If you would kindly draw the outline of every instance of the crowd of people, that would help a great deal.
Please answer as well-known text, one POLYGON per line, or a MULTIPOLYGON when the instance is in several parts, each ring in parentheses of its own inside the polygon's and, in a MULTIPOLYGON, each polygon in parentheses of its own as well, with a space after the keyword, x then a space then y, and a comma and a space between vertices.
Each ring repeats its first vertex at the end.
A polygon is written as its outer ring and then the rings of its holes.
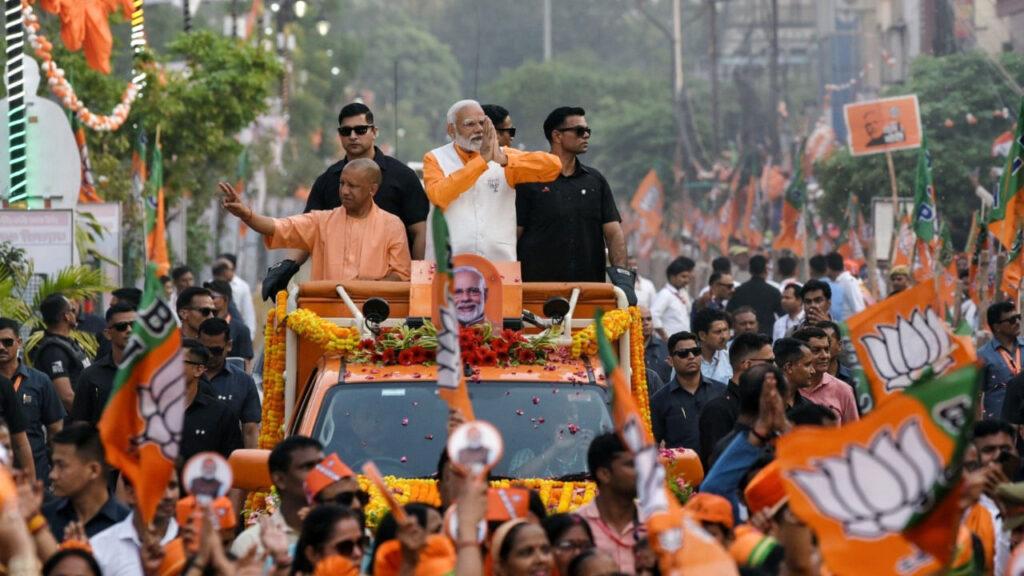
MULTIPOLYGON (((225 208, 263 236, 267 247, 290 250, 262 281, 264 299, 282 289, 307 259, 313 280, 409 280, 412 260, 434 259, 434 241, 427 224, 432 210, 445 210, 453 252, 521 262, 522 281, 612 282, 640 311, 653 436, 661 447, 693 450, 706 473, 685 500, 684 509, 730 555, 744 574, 824 574, 814 534, 790 509, 772 446, 796 426, 845 426, 860 419, 852 367, 843 353, 841 323, 866 308, 873 298, 839 253, 813 256, 804 264, 793 257, 738 253, 713 259, 706 282, 696 287, 698 264, 684 255, 668 263, 662 288, 639 274, 636 259, 629 257, 612 191, 599 171, 580 162, 592 134, 583 108, 556 107, 542 125, 550 151, 526 153, 511 146, 517 130, 507 109, 466 100, 453 104, 446 117, 450 141, 424 157, 424 184, 408 167, 377 148, 373 112, 361 102, 343 107, 337 128, 346 156, 316 179, 303 214, 275 219, 255 212, 228 183, 221 184, 225 208)), ((370 498, 349 466, 314 438, 292 434, 273 447, 267 463, 276 503, 262 515, 242 517, 243 490, 209 501, 185 494, 177 471, 166 487, 152 523, 143 521, 132 484, 108 464, 97 429, 137 320, 142 291, 127 287, 112 291, 103 318, 89 313, 86 304, 56 293, 43 300, 37 312, 45 328, 27 347, 20 324, 0 317, 0 457, 15 479, 9 487, 0 482, 0 559, 9 574, 67 576, 206 575, 521 575, 602 576, 661 573, 637 505, 637 475, 633 455, 612 431, 594 436, 586 450, 588 477, 597 486, 594 499, 575 511, 550 515, 536 492, 530 494, 529 512, 516 518, 491 518, 487 480, 466 475, 441 450, 436 475, 440 504, 408 503, 401 521, 390 514, 371 528, 364 513, 370 498), (95 351, 75 335, 92 333, 95 351)), ((202 284, 189 266, 177 266, 162 280, 180 327, 186 381, 178 466, 197 454, 257 447, 261 423, 261 390, 252 376, 257 329, 252 288, 239 277, 235 255, 220 254, 202 284)), ((1019 425, 1024 424, 1024 376, 1021 372, 1021 315, 1012 302, 997 301, 986 308, 984 334, 969 298, 961 312, 979 335, 991 335, 977 350, 984 367, 983 418, 975 425, 964 460, 962 543, 978 573, 1003 574, 1013 549, 1024 539, 1024 484, 1012 483, 1021 477, 1019 425)), ((910 270, 895 267, 884 290, 890 297, 913 286, 910 270)))

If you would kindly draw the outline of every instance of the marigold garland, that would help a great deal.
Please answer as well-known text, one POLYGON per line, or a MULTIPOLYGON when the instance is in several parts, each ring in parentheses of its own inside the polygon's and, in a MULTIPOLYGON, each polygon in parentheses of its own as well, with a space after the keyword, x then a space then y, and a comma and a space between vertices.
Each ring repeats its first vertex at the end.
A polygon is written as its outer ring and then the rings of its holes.
MULTIPOLYGON (((284 406, 285 388, 284 383, 285 361, 285 331, 287 312, 287 291, 278 292, 275 308, 268 311, 264 335, 264 354, 263 377, 264 397, 262 409, 262 423, 258 439, 258 448, 270 450, 284 438, 284 406)), ((250 513, 267 509, 267 500, 270 494, 263 492, 254 492, 249 495, 245 508, 250 513)))
POLYGON ((311 310, 299 308, 287 316, 287 326, 293 330, 297 335, 318 345, 326 352, 345 355, 356 350, 360 343, 360 336, 357 329, 349 327, 342 327, 329 320, 324 319, 311 310))
MULTIPOLYGON (((632 321, 630 310, 615 309, 604 314, 602 323, 609 341, 615 341, 630 328, 632 321)), ((596 324, 592 323, 572 335, 572 356, 576 358, 583 356, 594 356, 598 353, 596 335, 596 324)))
MULTIPOLYGON (((540 479, 517 479, 513 480, 496 480, 489 483, 494 488, 520 487, 536 491, 540 496, 549 513, 574 511, 591 501, 596 494, 596 485, 589 481, 568 482, 540 479)), ((433 506, 440 506, 440 497, 435 479, 405 479, 387 475, 384 480, 391 489, 399 503, 403 505, 414 502, 424 503, 433 506)), ((359 476, 360 488, 370 493, 370 501, 364 511, 368 526, 375 528, 389 511, 387 504, 376 487, 367 478, 359 476)))
MULTIPOLYGON (((90 111, 78 97, 71 83, 66 79, 64 70, 57 65, 52 56, 53 44, 43 35, 39 33, 40 23, 32 8, 27 2, 22 1, 22 12, 27 40, 42 61, 40 68, 46 77, 50 90, 63 104, 67 109, 76 114, 83 124, 96 131, 116 131, 126 120, 134 103, 145 84, 146 72, 132 69, 133 79, 127 84, 120 101, 113 109, 111 115, 98 115, 90 111)), ((136 0, 132 20, 132 40, 133 54, 137 54, 145 49, 144 21, 142 1, 136 0)))
POLYGON ((645 353, 644 339, 642 329, 642 321, 639 307, 629 307, 629 311, 631 319, 630 330, 630 349, 631 391, 636 405, 641 414, 642 420, 648 430, 652 430, 648 385, 646 376, 645 353))

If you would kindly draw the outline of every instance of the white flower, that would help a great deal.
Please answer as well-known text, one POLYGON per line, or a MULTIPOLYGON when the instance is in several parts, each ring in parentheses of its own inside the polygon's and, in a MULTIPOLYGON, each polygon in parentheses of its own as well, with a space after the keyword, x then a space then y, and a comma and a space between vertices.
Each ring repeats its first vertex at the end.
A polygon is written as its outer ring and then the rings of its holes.
POLYGON ((889 428, 882 429, 871 441, 869 446, 854 445, 847 448, 845 456, 824 458, 813 463, 816 469, 808 471, 794 470, 788 475, 810 499, 821 513, 841 523, 848 536, 871 539, 902 531, 913 515, 923 509, 928 502, 931 489, 941 478, 943 470, 939 456, 925 438, 918 419, 914 418, 902 426, 896 439, 889 428))
POLYGON ((157 445, 166 458, 173 461, 178 457, 185 410, 185 378, 183 368, 183 355, 180 350, 159 369, 148 386, 140 386, 138 392, 140 413, 145 421, 145 428, 138 439, 139 446, 149 443, 157 445))
POLYGON ((877 329, 879 335, 867 335, 862 338, 875 371, 883 379, 886 391, 892 391, 907 387, 922 374, 925 368, 930 366, 936 374, 940 374, 954 363, 950 355, 952 348, 951 339, 943 321, 930 306, 923 312, 915 307, 908 321, 902 316, 898 316, 896 325, 879 325, 877 329))

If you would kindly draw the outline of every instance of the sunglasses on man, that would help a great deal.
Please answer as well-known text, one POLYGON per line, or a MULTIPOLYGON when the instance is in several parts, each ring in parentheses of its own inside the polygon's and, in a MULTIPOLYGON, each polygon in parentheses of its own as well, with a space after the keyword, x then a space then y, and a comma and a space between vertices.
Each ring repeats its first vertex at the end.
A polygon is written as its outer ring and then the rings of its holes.
POLYGON ((110 324, 109 328, 114 330, 118 332, 124 332, 128 330, 128 329, 132 327, 133 323, 132 321, 126 321, 120 322, 110 324))
POLYGON ((15 338, 0 338, 0 347, 9 349, 13 347, 15 343, 15 338))
POLYGON ((338 128, 339 134, 343 137, 347 137, 351 136, 353 132, 360 136, 365 135, 374 125, 358 125, 356 126, 343 126, 338 128))
POLYGON ((500 128, 496 127, 495 130, 500 132, 504 132, 508 134, 512 138, 516 137, 517 129, 514 127, 504 128, 500 128))
POLYGON ((188 309, 196 312, 205 317, 212 317, 216 312, 215 308, 209 308, 193 307, 188 309))
POLYGON ((672 355, 678 358, 683 359, 691 357, 695 357, 700 356, 701 352, 701 348, 700 345, 689 348, 685 348, 672 351, 672 355))
POLYGON ((1021 314, 1016 314, 1011 316, 1004 318, 996 322, 997 324, 1006 323, 1015 323, 1020 321, 1022 317, 1021 314))
POLYGON ((572 126, 574 127, 559 128, 558 131, 563 132, 573 132, 577 137, 581 138, 585 135, 589 136, 592 132, 591 128, 586 126, 572 126))

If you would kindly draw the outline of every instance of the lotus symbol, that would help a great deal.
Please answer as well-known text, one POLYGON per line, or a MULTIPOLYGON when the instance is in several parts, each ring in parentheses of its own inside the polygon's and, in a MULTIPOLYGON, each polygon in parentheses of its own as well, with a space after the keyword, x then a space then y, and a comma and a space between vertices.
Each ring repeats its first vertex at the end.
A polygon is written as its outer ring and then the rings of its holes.
POLYGON ((950 355, 952 343, 943 321, 929 306, 922 311, 916 307, 908 320, 901 315, 897 317, 896 325, 878 325, 878 335, 868 335, 861 338, 875 371, 883 380, 886 391, 902 389, 908 386, 921 375, 925 368, 930 366, 935 374, 941 374, 954 363, 950 355))
POLYGON ((806 471, 796 470, 789 473, 790 477, 810 499, 821 513, 841 523, 847 535, 867 539, 878 538, 903 530, 914 514, 926 508, 932 487, 944 477, 940 457, 925 438, 919 419, 913 418, 902 425, 895 438, 888 427, 882 429, 870 442, 868 447, 855 444, 847 448, 845 455, 820 459, 812 463, 815 469, 806 471))
POLYGON ((183 371, 183 356, 180 350, 174 356, 159 368, 148 386, 140 386, 138 393, 140 413, 145 421, 145 428, 136 442, 140 445, 151 443, 157 445, 166 459, 173 461, 178 457, 185 410, 185 377, 183 371))

